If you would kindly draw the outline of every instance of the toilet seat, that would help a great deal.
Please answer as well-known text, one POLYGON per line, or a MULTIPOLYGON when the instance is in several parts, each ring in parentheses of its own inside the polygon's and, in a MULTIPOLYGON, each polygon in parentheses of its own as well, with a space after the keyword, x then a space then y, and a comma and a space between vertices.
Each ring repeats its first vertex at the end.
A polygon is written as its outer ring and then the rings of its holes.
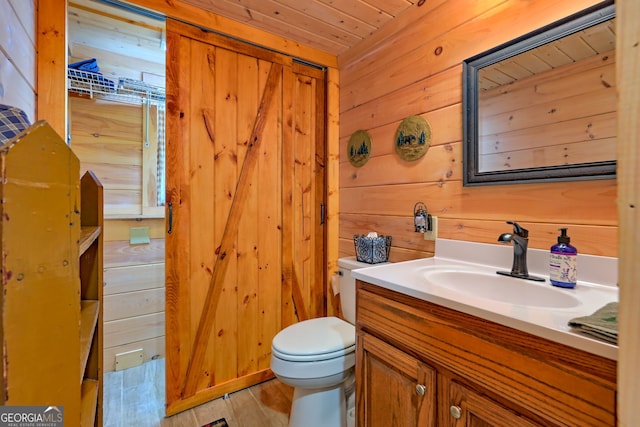
POLYGON ((283 360, 295 362, 306 362, 328 360, 347 355, 355 351, 355 329, 353 325, 338 318, 332 316, 307 320, 291 325, 279 332, 272 341, 272 355, 283 360))

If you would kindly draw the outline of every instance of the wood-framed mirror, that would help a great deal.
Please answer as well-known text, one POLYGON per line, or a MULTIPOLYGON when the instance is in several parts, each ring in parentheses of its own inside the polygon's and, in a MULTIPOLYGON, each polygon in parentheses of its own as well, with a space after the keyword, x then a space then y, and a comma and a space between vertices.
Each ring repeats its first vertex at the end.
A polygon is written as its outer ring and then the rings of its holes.
POLYGON ((616 154, 617 101, 615 77, 615 7, 613 1, 606 1, 468 59, 463 62, 464 186, 597 179, 615 179, 616 167, 616 154))

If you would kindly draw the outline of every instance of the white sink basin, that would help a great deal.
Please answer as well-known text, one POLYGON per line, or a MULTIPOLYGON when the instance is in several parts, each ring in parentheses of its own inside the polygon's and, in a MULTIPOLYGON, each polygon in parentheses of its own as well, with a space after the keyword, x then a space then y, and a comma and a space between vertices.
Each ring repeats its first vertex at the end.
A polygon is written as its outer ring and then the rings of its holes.
MULTIPOLYGON (((575 332, 568 324, 571 319, 591 314, 609 302, 619 300, 617 281, 617 259, 613 258, 587 255, 579 255, 580 270, 578 283, 574 289, 565 289, 552 286, 549 281, 537 282, 509 277, 496 274, 496 270, 507 270, 513 256, 513 249, 507 246, 441 239, 436 241, 436 256, 414 260, 377 265, 352 271, 352 276, 363 282, 477 317, 611 359, 617 360, 617 347, 575 332)), ((531 274, 544 277, 548 273, 549 251, 530 248, 528 252, 528 264, 531 274)))
POLYGON ((449 297, 461 296, 472 297, 522 306, 531 307, 566 309, 580 306, 580 300, 573 295, 571 290, 555 288, 551 286, 549 282, 538 282, 499 275, 494 272, 458 266, 435 266, 425 268, 423 272, 425 278, 432 289, 442 296, 449 297))

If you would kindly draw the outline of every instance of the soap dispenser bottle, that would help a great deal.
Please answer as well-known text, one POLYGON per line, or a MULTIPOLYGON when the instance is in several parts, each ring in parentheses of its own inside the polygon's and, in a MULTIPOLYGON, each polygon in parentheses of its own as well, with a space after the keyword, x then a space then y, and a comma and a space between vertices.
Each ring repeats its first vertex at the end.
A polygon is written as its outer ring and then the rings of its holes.
POLYGON ((555 286, 566 288, 574 288, 577 281, 577 250, 574 246, 570 245, 570 238, 567 234, 567 228, 561 228, 558 230, 562 233, 557 237, 557 243, 550 248, 550 282, 555 286))

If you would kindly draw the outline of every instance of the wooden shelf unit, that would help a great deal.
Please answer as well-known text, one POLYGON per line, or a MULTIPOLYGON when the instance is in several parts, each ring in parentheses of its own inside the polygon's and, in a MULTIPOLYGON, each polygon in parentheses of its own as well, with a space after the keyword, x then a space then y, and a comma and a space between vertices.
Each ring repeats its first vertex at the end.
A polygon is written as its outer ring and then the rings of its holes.
POLYGON ((102 426, 103 335, 102 331, 103 319, 103 207, 103 188, 99 180, 92 171, 87 171, 80 180, 81 203, 80 217, 81 221, 81 228, 79 245, 79 265, 81 308, 80 339, 81 343, 81 367, 80 376, 82 380, 82 406, 80 426, 102 426))
POLYGON ((64 424, 72 426, 102 426, 102 253, 103 187, 90 171, 80 179, 79 161, 60 136, 44 121, 39 121, 10 142, 0 147, 0 242, 2 253, 2 290, 0 294, 0 355, 4 361, 0 378, 0 405, 55 406, 64 408, 64 424))
POLYGON ((81 393, 81 411, 80 426, 89 426, 94 425, 98 426, 98 424, 94 424, 99 413, 97 404, 98 398, 102 393, 100 391, 100 382, 96 380, 86 380, 82 382, 81 393))
POLYGON ((82 300, 81 305, 80 340, 80 362, 81 360, 80 372, 81 378, 84 378, 84 374, 90 354, 93 340, 95 335, 95 331, 98 319, 99 311, 99 301, 90 301, 82 300))

